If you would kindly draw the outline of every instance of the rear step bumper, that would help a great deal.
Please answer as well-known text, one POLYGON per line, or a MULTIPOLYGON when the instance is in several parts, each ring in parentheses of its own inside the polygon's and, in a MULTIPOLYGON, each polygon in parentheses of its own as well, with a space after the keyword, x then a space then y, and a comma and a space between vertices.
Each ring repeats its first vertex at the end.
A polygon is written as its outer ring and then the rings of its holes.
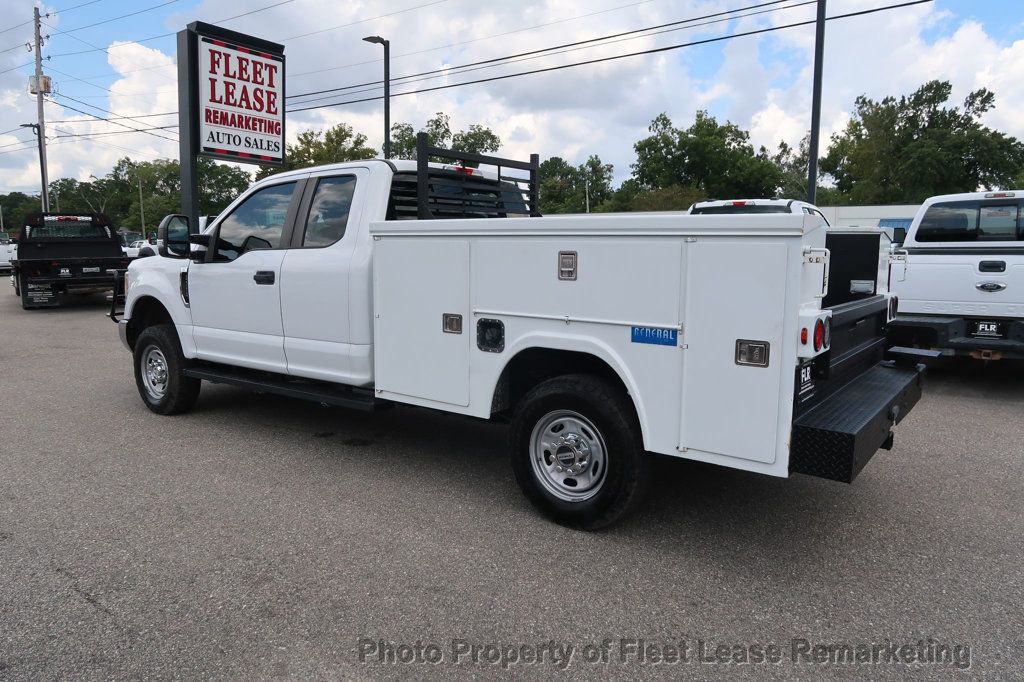
POLYGON ((891 428, 905 417, 918 401, 921 395, 925 366, 920 364, 910 368, 900 367, 891 362, 882 362, 858 377, 794 421, 791 438, 790 473, 797 473, 850 483, 857 476, 878 449, 891 447, 892 438, 891 428))
POLYGON ((1024 359, 1024 320, 997 317, 985 318, 976 315, 969 318, 950 316, 914 315, 900 315, 889 323, 888 339, 891 343, 903 345, 920 341, 924 345, 947 350, 949 355, 971 356, 978 357, 983 353, 988 353, 992 359, 1024 359), (990 319, 1002 323, 1005 328, 1004 338, 987 338, 969 336, 968 329, 970 319, 990 319))

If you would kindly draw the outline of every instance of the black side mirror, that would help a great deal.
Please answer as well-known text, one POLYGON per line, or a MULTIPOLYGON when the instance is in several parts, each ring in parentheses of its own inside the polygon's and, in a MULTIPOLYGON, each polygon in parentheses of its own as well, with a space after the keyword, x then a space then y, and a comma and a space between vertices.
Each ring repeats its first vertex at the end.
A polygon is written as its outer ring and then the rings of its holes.
POLYGON ((157 232, 157 250, 160 256, 164 257, 181 259, 188 258, 190 251, 189 237, 190 233, 190 221, 188 216, 177 214, 167 215, 161 222, 157 232))

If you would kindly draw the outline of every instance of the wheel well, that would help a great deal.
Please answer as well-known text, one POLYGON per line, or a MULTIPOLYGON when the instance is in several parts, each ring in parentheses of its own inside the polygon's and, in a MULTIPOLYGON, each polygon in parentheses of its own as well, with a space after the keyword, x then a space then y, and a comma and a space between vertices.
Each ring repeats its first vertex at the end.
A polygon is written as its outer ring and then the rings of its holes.
POLYGON ((148 295, 139 299, 135 304, 132 310, 132 315, 129 319, 128 326, 128 343, 133 349, 138 336, 148 327, 163 324, 173 324, 173 320, 166 308, 156 299, 148 295))
POLYGON ((499 414, 511 412, 528 391, 540 383, 553 377, 571 374, 589 374, 599 376, 628 394, 628 389, 618 373, 604 360, 589 353, 545 348, 531 348, 519 352, 504 368, 499 378, 492 401, 492 413, 499 414))

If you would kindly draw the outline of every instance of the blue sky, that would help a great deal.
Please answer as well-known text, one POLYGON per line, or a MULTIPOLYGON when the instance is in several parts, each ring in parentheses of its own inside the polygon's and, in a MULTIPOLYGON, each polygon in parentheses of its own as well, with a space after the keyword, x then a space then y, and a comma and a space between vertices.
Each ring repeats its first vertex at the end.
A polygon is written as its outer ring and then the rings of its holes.
MULTIPOLYGON (((392 39, 394 77, 760 4, 765 0, 560 0, 500 4, 467 0, 337 1, 333 0, 56 0, 43 6, 47 34, 45 71, 52 76, 58 93, 47 107, 47 119, 69 122, 52 126, 51 177, 103 175, 119 156, 137 154, 141 159, 176 156, 175 130, 59 140, 55 136, 125 130, 96 116, 128 115, 131 127, 176 123, 176 117, 149 117, 175 108, 174 37, 117 45, 175 31, 194 18, 214 23, 250 11, 224 26, 286 43, 290 94, 373 81, 380 78, 379 48, 359 41, 362 36, 378 32, 392 39)), ((684 126, 700 107, 751 130, 753 142, 773 147, 781 140, 796 142, 808 126, 812 26, 643 57, 393 99, 393 118, 420 125, 435 111, 447 111, 458 128, 475 122, 491 126, 505 140, 508 154, 562 155, 577 163, 594 153, 615 164, 617 180, 628 176, 633 142, 644 134, 646 123, 663 110, 684 126)), ((823 125, 826 134, 843 126, 856 95, 904 94, 931 77, 953 80, 955 100, 982 84, 995 90, 999 107, 988 123, 1024 137, 1024 97, 1018 84, 1024 75, 1024 2, 1020 0, 937 0, 931 3, 828 24, 823 125)), ((787 0, 759 15, 536 59, 471 74, 482 77, 708 38, 812 18, 814 7, 787 0)), ((31 17, 32 0, 7 0, 0 27, 0 58, 0 133, 33 119, 34 101, 24 93, 30 55, 16 46, 31 39, 30 25, 16 26, 31 17)), ((288 115, 289 134, 345 122, 381 144, 380 103, 369 102, 288 115)), ((25 131, 0 136, 0 191, 34 189, 38 170, 25 131)), ((829 15, 893 4, 899 0, 829 0, 829 15)), ((423 83, 419 87, 460 80, 450 77, 423 83)))

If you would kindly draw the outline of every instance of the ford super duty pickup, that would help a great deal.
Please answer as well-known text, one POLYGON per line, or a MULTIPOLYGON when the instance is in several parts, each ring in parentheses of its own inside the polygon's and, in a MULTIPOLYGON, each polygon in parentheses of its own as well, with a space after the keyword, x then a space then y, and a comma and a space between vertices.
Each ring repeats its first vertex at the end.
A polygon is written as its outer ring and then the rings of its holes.
POLYGON ((17 255, 11 263, 14 291, 21 299, 23 309, 54 307, 59 305, 63 297, 71 293, 83 293, 112 289, 108 270, 127 267, 129 260, 122 252, 119 239, 107 217, 103 214, 75 215, 44 213, 34 213, 27 216, 19 237, 17 255))
POLYGON ((985 360, 1024 359, 1024 190, 937 196, 927 200, 919 210, 909 229, 904 244, 893 252, 891 287, 898 296, 898 316, 889 327, 890 338, 894 344, 937 349, 947 356, 967 356, 985 360))
POLYGON ((509 420, 511 469, 526 495, 542 512, 560 523, 593 529, 617 520, 641 498, 652 452, 775 476, 805 474, 850 482, 879 448, 892 447, 892 430, 920 397, 923 369, 912 352, 884 359, 884 332, 892 313, 878 236, 837 253, 829 251, 824 221, 817 215, 601 215, 543 218, 538 213, 537 156, 526 163, 432 148, 418 139, 418 161, 367 160, 280 173, 256 183, 197 235, 184 216, 167 216, 159 229, 158 256, 133 260, 124 275, 125 304, 118 330, 133 359, 138 392, 149 409, 162 414, 181 413, 195 406, 203 380, 362 409, 400 402, 480 418, 509 420), (848 268, 846 252, 860 254, 848 268))

